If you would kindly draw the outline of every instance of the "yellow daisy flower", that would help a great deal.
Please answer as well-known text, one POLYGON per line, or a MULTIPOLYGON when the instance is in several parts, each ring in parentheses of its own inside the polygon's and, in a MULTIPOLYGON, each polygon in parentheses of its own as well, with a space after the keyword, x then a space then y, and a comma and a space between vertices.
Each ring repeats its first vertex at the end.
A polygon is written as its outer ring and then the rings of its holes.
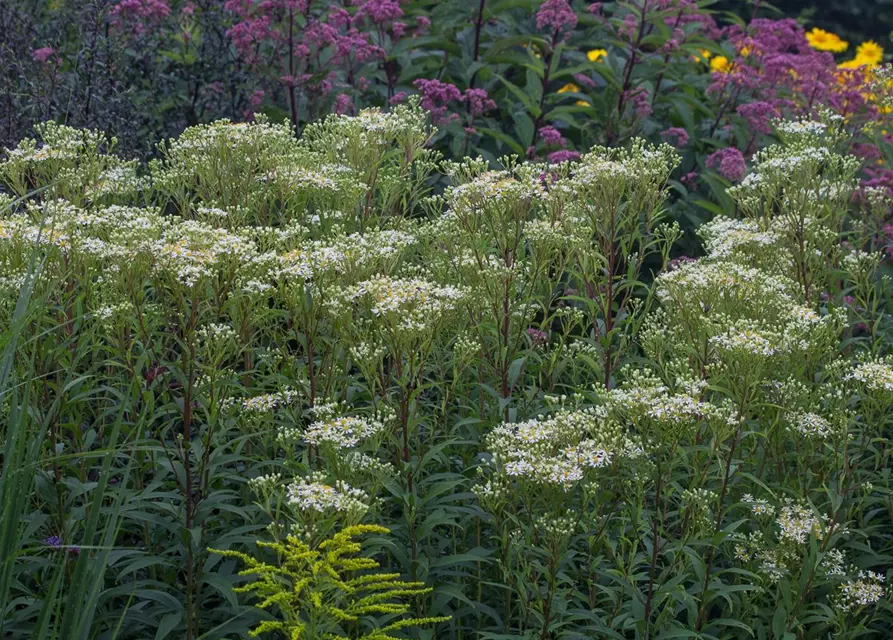
POLYGON ((710 65, 711 71, 717 72, 728 73, 732 70, 732 63, 724 56, 714 56, 710 61, 710 65))
POLYGON ((884 54, 884 50, 880 45, 873 41, 866 41, 858 46, 856 53, 856 59, 861 59, 864 64, 876 65, 882 62, 884 54))
POLYGON ((587 57, 589 61, 594 62, 598 62, 607 57, 608 53, 606 49, 594 49, 587 52, 587 57))
POLYGON ((835 34, 816 27, 806 33, 806 37, 809 44, 812 48, 821 51, 828 51, 838 53, 846 51, 849 45, 849 42, 843 40, 835 34))

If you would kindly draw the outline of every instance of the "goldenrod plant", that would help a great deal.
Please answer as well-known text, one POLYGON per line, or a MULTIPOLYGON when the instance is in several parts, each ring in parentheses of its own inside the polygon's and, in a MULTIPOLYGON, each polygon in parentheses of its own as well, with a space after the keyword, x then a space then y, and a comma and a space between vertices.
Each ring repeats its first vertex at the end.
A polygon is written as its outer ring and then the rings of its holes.
POLYGON ((403 581, 398 573, 375 572, 381 565, 372 558, 358 556, 362 546, 356 539, 364 535, 390 533, 387 528, 375 525, 356 525, 342 529, 313 548, 292 534, 283 541, 270 542, 258 541, 257 546, 276 553, 275 562, 265 562, 242 552, 227 550, 212 552, 241 560, 246 566, 239 575, 258 577, 255 581, 237 588, 237 592, 252 593, 262 599, 256 606, 265 609, 273 609, 276 620, 264 621, 251 632, 252 637, 276 630, 291 640, 399 640, 391 632, 412 627, 431 625, 447 621, 450 617, 402 617, 410 611, 411 605, 403 600, 421 596, 432 591, 421 582, 403 581))

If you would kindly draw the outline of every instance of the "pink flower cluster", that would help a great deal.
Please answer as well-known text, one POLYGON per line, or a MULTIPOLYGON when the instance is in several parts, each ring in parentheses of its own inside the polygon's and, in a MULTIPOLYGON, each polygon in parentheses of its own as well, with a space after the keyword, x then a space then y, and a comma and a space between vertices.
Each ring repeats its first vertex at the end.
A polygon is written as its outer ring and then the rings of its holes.
POLYGON ((743 155, 740 150, 734 147, 728 147, 717 151, 709 155, 706 160, 707 167, 716 170, 724 177, 733 182, 741 181, 745 176, 747 169, 746 163, 743 155))
POLYGON ((33 50, 31 53, 33 59, 38 62, 43 63, 47 62, 53 55, 56 51, 51 47, 43 47, 33 50))
POLYGON ((566 150, 562 149, 548 154, 548 161, 553 164, 558 164, 565 162, 574 161, 580 159, 581 155, 579 152, 571 150, 566 150))
MULTIPOLYGON (((308 98, 325 97, 337 87, 352 87, 362 93, 371 85, 370 80, 359 70, 362 65, 382 62, 386 57, 388 47, 408 32, 410 26, 399 20, 405 16, 399 0, 353 0, 349 3, 317 2, 310 0, 226 0, 224 8, 236 14, 236 20, 227 32, 240 56, 253 66, 272 66, 273 73, 279 72, 280 82, 292 92, 299 90, 308 98)), ((352 99, 343 92, 336 99, 335 108, 343 113, 352 109, 352 99)), ((430 26, 430 21, 423 17, 416 20, 415 33, 420 33, 430 26)))
POLYGON ((565 146, 567 141, 557 129, 551 126, 545 126, 540 128, 538 134, 543 143, 550 147, 561 147, 565 146))
POLYGON ((569 31, 576 27, 578 20, 577 16, 567 0, 546 0, 540 7, 536 16, 536 25, 538 29, 548 29, 552 31, 556 34, 563 29, 569 31))
POLYGON ((120 0, 109 10, 110 22, 113 26, 127 29, 136 34, 141 34, 151 25, 159 23, 170 15, 171 9, 167 0, 120 0))
POLYGON ((397 0, 354 0, 353 6, 361 5, 356 14, 355 21, 359 21, 366 19, 377 25, 384 24, 397 20, 402 17, 404 13, 397 0))
MULTIPOLYGON (((435 79, 417 79, 413 84, 418 90, 422 97, 421 106, 432 114, 432 120, 437 124, 448 124, 461 118, 458 113, 449 113, 450 102, 466 102, 471 117, 476 117, 496 107, 495 103, 483 89, 467 89, 464 93, 455 85, 435 79)), ((399 102, 398 98, 403 99, 406 95, 401 93, 392 98, 391 103, 399 102)))
POLYGON ((677 147, 683 147, 687 145, 689 140, 689 134, 684 128, 676 127, 671 127, 661 132, 660 136, 669 143, 677 147))

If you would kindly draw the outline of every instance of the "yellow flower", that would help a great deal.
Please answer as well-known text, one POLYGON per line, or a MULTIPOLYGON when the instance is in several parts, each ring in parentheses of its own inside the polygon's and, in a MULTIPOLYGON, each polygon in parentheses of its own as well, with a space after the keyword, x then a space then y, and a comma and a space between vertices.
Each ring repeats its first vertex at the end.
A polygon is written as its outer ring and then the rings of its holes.
POLYGON ((857 60, 861 59, 863 63, 873 66, 882 62, 884 53, 883 49, 880 45, 873 41, 866 41, 858 46, 856 53, 856 58, 857 60))
POLYGON ((579 92, 579 87, 572 83, 568 83, 563 86, 559 89, 558 89, 557 93, 562 94, 562 93, 579 92))
POLYGON ((812 48, 821 51, 828 51, 838 53, 846 51, 849 45, 849 42, 843 40, 835 34, 816 27, 806 33, 806 37, 809 44, 812 48))
POLYGON ((843 62, 837 66, 841 69, 857 69, 865 67, 870 69, 876 67, 883 59, 884 52, 882 47, 872 40, 861 44, 857 49, 856 55, 853 59, 843 62))
POLYGON ((697 62, 707 62, 711 58, 713 54, 709 50, 703 49, 698 49, 698 56, 692 56, 692 61, 697 62))
POLYGON ((717 72, 728 73, 732 70, 732 64, 726 57, 722 56, 714 56, 710 61, 710 65, 711 71, 717 72))
POLYGON ((607 50, 603 49, 594 49, 587 52, 587 57, 589 61, 594 62, 598 62, 604 58, 606 58, 608 54, 607 50))
POLYGON ((744 46, 739 50, 739 54, 743 57, 747 57, 750 53, 751 51, 750 47, 746 46, 744 46))
POLYGON ((591 104, 587 101, 583 100, 580 100, 576 101, 575 105, 580 106, 588 107, 591 104))
POLYGON ((865 61, 857 57, 850 60, 845 61, 838 64, 839 69, 849 70, 854 69, 858 69, 864 66, 872 66, 865 61))

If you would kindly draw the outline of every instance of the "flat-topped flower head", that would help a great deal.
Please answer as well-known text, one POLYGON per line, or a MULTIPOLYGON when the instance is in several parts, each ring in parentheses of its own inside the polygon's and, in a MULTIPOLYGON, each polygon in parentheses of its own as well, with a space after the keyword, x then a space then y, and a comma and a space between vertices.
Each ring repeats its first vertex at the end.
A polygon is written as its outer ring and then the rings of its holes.
POLYGON ((343 416, 312 423, 304 433, 304 440, 309 444, 317 446, 324 445, 332 446, 336 449, 346 449, 355 447, 363 441, 369 439, 382 431, 384 425, 379 422, 363 418, 350 416, 343 416))

